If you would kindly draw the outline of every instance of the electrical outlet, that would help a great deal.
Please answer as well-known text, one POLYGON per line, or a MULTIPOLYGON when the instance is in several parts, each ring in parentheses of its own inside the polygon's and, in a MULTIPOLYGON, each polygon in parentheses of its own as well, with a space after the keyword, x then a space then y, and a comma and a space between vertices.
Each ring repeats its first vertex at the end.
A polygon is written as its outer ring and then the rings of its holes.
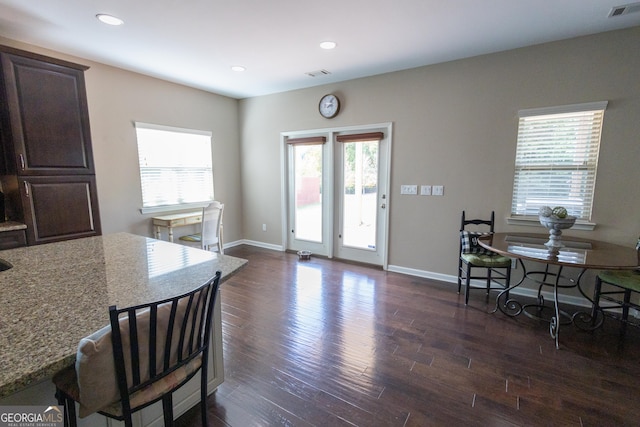
POLYGON ((443 196, 444 186, 440 185, 435 185, 433 186, 432 187, 432 194, 438 196, 443 196))
POLYGON ((432 193, 432 189, 431 185, 421 185, 420 190, 420 195, 431 195, 432 193))
POLYGON ((417 185, 401 185, 401 194, 408 195, 417 195, 417 185))

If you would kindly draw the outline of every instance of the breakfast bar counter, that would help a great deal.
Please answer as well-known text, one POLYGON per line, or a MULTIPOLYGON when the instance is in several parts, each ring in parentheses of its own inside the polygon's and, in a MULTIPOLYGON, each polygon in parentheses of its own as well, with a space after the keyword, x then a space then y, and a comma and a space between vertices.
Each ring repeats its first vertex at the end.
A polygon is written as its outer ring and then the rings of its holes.
MULTIPOLYGON (((108 324, 108 306, 113 305, 123 307, 166 298, 187 292, 204 283, 221 269, 223 281, 244 266, 246 260, 126 233, 113 234, 0 251, 0 258, 13 266, 0 273, 0 358, 2 365, 0 372, 0 400, 32 385, 49 379, 58 370, 74 362, 78 343, 84 337, 108 324)), ((214 364, 222 368, 220 298, 216 299, 218 315, 214 316, 213 343, 214 364)))

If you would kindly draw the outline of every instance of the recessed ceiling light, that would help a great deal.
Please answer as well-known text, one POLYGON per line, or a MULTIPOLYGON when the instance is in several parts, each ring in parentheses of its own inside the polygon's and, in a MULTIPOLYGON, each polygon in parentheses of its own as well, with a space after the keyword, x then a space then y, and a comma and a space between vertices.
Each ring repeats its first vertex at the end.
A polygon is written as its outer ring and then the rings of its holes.
POLYGON ((246 68, 242 66, 233 66, 230 68, 234 71, 238 72, 242 72, 246 70, 246 68))
POLYGON ((105 14, 98 14, 97 13, 96 18, 102 22, 109 25, 116 26, 123 25, 124 21, 121 19, 111 15, 105 14))
POLYGON ((335 42, 331 41, 325 41, 320 43, 320 47, 327 50, 334 49, 337 45, 335 42))

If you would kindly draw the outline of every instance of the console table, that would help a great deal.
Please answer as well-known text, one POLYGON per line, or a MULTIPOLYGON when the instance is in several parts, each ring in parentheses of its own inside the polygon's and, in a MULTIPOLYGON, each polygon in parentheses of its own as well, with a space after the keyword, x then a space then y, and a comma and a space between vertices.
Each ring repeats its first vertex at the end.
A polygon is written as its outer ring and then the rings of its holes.
POLYGON ((543 244, 548 240, 548 235, 524 233, 497 233, 478 240, 480 245, 501 255, 517 259, 523 268, 523 277, 518 283, 500 292, 496 300, 496 309, 510 316, 516 316, 522 313, 536 317, 528 312, 527 308, 533 307, 540 311, 544 306, 544 300, 541 294, 542 287, 546 285, 554 288, 554 312, 550 320, 550 333, 559 349, 560 316, 567 317, 574 323, 583 320, 585 324, 592 325, 594 320, 590 314, 581 312, 570 315, 561 311, 558 305, 558 290, 562 288, 577 287, 581 294, 593 304, 592 299, 580 288, 580 281, 587 269, 635 269, 640 264, 637 251, 633 248, 600 241, 570 237, 563 237, 562 242, 565 246, 556 251, 552 251, 543 244), (508 298, 509 292, 523 283, 526 278, 539 284, 538 295, 538 304, 523 304, 512 298, 508 299, 501 303, 503 297, 508 298), (527 271, 524 260, 545 264, 545 271, 527 271), (563 267, 576 267, 580 271, 575 278, 562 276, 563 267), (567 279, 563 284, 560 279, 567 279), (553 266, 554 270, 549 269, 553 266))
POLYGON ((170 214, 152 217, 153 225, 155 228, 155 235, 156 239, 161 239, 161 228, 163 227, 168 229, 168 241, 173 242, 173 228, 202 223, 202 208, 201 210, 182 213, 170 214))

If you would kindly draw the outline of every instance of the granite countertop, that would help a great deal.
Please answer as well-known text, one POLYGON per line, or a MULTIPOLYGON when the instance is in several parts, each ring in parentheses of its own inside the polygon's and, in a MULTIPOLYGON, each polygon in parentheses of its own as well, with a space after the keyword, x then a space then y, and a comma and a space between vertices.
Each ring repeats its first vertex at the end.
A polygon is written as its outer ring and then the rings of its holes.
POLYGON ((26 224, 21 223, 13 221, 3 221, 5 222, 0 222, 0 232, 2 232, 18 230, 27 229, 26 224))
POLYGON ((191 290, 209 280, 220 269, 224 280, 244 266, 247 260, 126 233, 112 234, 0 251, 0 257, 13 265, 11 269, 0 272, 0 358, 2 365, 0 372, 0 398, 4 397, 50 377, 58 370, 74 362, 78 343, 84 337, 109 324, 108 306, 124 307, 174 296, 191 290))

